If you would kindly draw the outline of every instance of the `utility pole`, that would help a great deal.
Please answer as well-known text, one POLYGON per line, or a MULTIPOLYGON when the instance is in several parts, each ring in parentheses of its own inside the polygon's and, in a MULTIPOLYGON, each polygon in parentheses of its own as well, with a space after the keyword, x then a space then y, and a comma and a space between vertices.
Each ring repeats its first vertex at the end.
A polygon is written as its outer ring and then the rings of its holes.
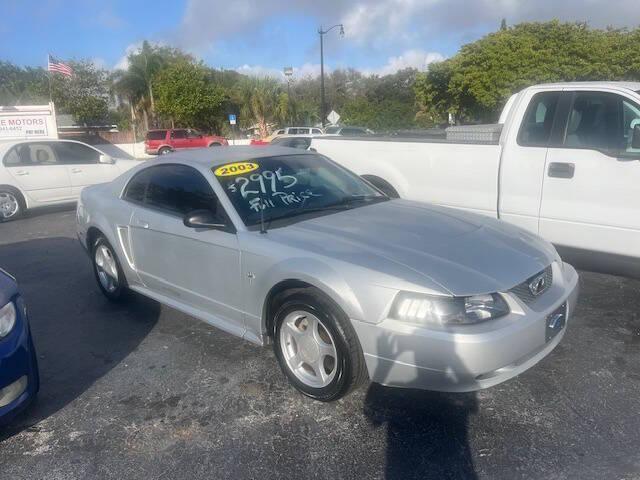
POLYGON ((331 31, 331 30, 335 28, 340 27, 340 35, 344 37, 344 28, 342 24, 336 24, 324 31, 321 25, 318 31, 320 38, 321 76, 320 80, 321 86, 321 100, 320 111, 321 121, 321 125, 323 128, 325 124, 326 110, 325 96, 324 75, 324 70, 323 39, 324 35, 331 31))

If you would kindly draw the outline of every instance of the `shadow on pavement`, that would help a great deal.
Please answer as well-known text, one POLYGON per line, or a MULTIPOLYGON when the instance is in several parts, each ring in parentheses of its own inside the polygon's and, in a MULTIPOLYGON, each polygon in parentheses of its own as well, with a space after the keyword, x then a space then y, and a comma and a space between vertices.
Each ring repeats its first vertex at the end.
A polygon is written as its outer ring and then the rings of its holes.
POLYGON ((129 301, 121 305, 111 303, 104 298, 96 285, 90 263, 77 240, 63 237, 53 237, 0 245, 0 266, 16 277, 28 307, 32 332, 39 362, 41 386, 37 400, 4 431, 0 433, 0 441, 46 418, 67 405, 84 392, 95 382, 117 365, 134 350, 154 327, 160 312, 160 304, 137 295, 131 295, 129 301))
MULTIPOLYGON (((413 385, 427 385, 434 380, 434 372, 424 369, 416 369, 415 378, 404 382, 393 374, 390 363, 379 363, 371 376, 383 383, 405 388, 392 388, 371 382, 364 403, 364 414, 374 426, 386 428, 386 469, 384 479, 477 479, 469 443, 468 433, 469 417, 478 411, 478 402, 475 393, 443 393, 412 389, 413 385)), ((434 360, 427 347, 415 349, 416 342, 409 337, 388 337, 379 337, 377 344, 378 354, 382 357, 408 359, 407 352, 413 365, 433 365, 434 360)), ((446 372, 450 382, 454 384, 468 376, 464 363, 459 357, 453 343, 442 344, 438 352, 441 359, 447 359, 438 369, 446 372)))

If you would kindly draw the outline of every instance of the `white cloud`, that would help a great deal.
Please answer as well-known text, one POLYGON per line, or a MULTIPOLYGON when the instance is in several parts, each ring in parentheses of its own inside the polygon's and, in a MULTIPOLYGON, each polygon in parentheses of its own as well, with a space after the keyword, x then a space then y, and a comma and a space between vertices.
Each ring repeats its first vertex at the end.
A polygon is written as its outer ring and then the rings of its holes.
MULTIPOLYGON (((345 38, 361 46, 392 45, 399 48, 409 48, 439 41, 444 36, 465 41, 487 31, 497 29, 502 18, 506 18, 509 24, 525 21, 541 21, 556 18, 566 21, 586 21, 594 27, 617 26, 638 26, 638 0, 615 0, 615 5, 606 0, 369 0, 347 2, 340 0, 271 0, 267 2, 259 0, 235 0, 231 2, 220 0, 189 0, 185 14, 173 40, 185 48, 192 50, 208 48, 216 41, 232 37, 255 38, 261 34, 260 26, 272 18, 281 17, 285 11, 287 15, 301 15, 315 19, 318 24, 330 25, 339 22, 345 23, 345 38), (225 21, 220 21, 221 11, 225 21)), ((280 39, 273 38, 274 45, 280 39)))
POLYGON ((374 74, 382 76, 395 73, 400 70, 407 68, 413 68, 424 72, 430 63, 444 60, 444 56, 437 52, 427 52, 417 49, 410 49, 401 54, 401 55, 389 58, 386 64, 379 68, 367 69, 362 69, 361 72, 369 76, 374 74))
MULTIPOLYGON (((282 69, 267 67, 259 65, 253 65, 243 64, 233 69, 238 72, 246 75, 260 77, 269 77, 284 81, 286 78, 282 69)), ((299 79, 311 76, 312 77, 318 76, 320 73, 320 65, 318 64, 306 63, 298 67, 294 65, 292 78, 299 79)), ((325 73, 330 71, 325 65, 325 73)))
POLYGON ((125 48, 125 52, 123 56, 118 60, 114 66, 114 70, 126 70, 129 65, 128 56, 133 53, 139 50, 142 46, 142 41, 134 43, 129 45, 125 48))

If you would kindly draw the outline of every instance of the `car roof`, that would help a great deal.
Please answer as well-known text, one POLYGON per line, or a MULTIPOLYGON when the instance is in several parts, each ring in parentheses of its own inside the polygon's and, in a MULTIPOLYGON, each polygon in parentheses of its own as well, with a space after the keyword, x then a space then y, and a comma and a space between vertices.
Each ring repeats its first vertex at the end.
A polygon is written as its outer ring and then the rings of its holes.
POLYGON ((264 146, 228 146, 212 148, 193 149, 185 150, 163 156, 161 160, 155 160, 151 163, 173 163, 177 160, 187 163, 194 163, 202 166, 209 167, 226 164, 231 162, 248 161, 261 158, 276 156, 314 154, 314 152, 309 152, 301 150, 295 150, 288 147, 283 147, 266 145, 264 146))
POLYGON ((0 157, 2 155, 13 147, 20 144, 29 143, 76 143, 84 145, 97 150, 96 147, 80 141, 68 139, 44 138, 25 138, 23 139, 14 139, 0 140, 0 157))
POLYGON ((640 91, 640 82, 622 81, 584 81, 582 82, 560 82, 544 83, 528 87, 533 89, 537 87, 540 88, 577 88, 581 87, 602 88, 622 88, 636 91, 640 91))

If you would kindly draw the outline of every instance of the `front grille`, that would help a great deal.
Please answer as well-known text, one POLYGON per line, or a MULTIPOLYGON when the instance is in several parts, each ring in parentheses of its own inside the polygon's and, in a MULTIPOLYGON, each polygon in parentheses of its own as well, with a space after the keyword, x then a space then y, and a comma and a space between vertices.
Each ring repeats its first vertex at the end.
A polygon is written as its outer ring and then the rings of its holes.
POLYGON ((553 274, 551 264, 548 267, 529 278, 511 289, 510 292, 519 297, 524 303, 528 305, 541 296, 549 289, 553 282, 553 274), (534 296, 529 287, 530 283, 543 273, 544 276, 544 286, 538 294, 534 296))

